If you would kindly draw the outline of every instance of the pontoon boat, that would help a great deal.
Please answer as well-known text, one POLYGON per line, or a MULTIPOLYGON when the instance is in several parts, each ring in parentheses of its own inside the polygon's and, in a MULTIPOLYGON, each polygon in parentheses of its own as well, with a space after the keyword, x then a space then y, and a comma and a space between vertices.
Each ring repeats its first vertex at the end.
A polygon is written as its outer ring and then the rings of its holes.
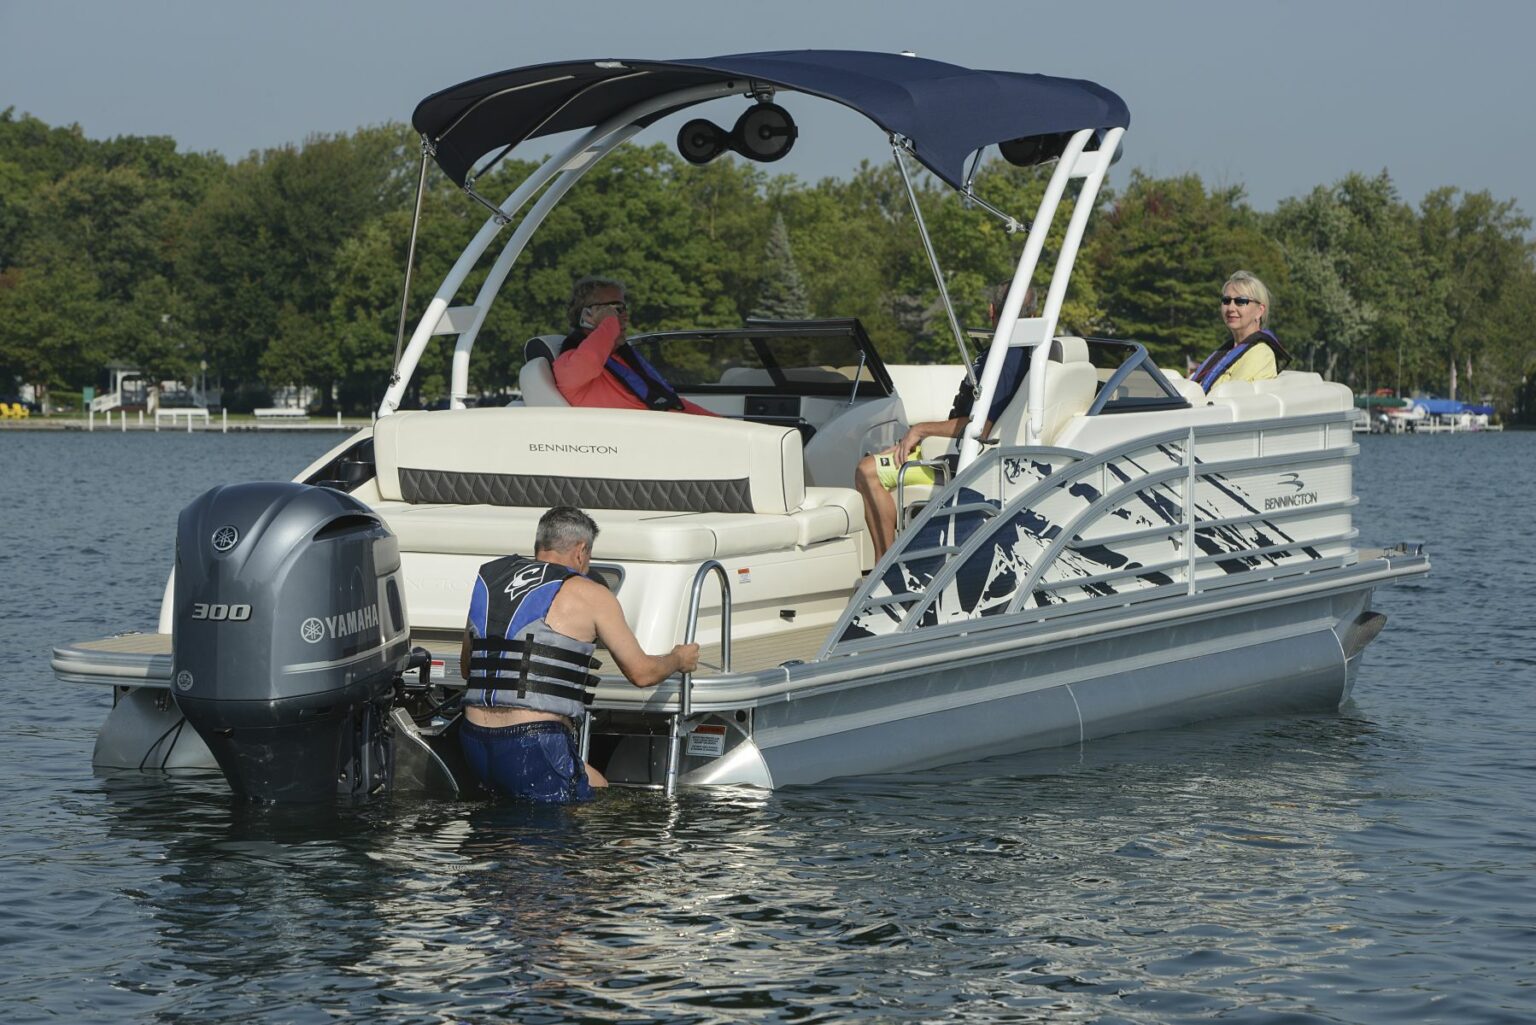
POLYGON ((550 504, 578 504, 600 523, 595 559, 647 651, 698 638, 711 668, 640 691, 607 667, 582 738, 590 759, 616 784, 786 786, 857 774, 902 771, 1228 715, 1335 709, 1350 693, 1363 650, 1385 621, 1369 607, 1373 589, 1429 570, 1419 548, 1361 549, 1353 521, 1351 391, 1305 371, 1204 390, 1152 361, 1142 344, 1060 335, 1057 322, 1084 230, 1130 117, 1119 97, 1090 81, 968 69, 904 55, 806 50, 686 60, 588 60, 528 67, 478 78, 427 97, 414 114, 424 154, 490 212, 403 345, 376 420, 294 478, 309 487, 224 489, 185 512, 157 632, 60 646, 52 664, 62 680, 111 685, 114 702, 94 752, 101 767, 213 766, 298 720, 319 790, 356 794, 416 784, 455 790, 453 727, 459 643, 476 568, 503 554, 531 551, 535 521, 550 504), (732 150, 754 160, 781 156, 796 132, 784 104, 818 97, 859 111, 888 135, 964 368, 970 353, 916 203, 912 162, 1025 236, 1013 288, 988 346, 975 409, 988 410, 1008 347, 1028 348, 1028 377, 988 439, 974 419, 958 445, 958 472, 931 488, 901 488, 902 525, 893 547, 875 564, 852 475, 860 456, 892 445, 914 417, 914 371, 889 369, 857 320, 760 323, 631 339, 686 395, 722 417, 569 408, 552 381, 549 338, 529 342, 518 406, 467 409, 474 342, 511 268, 554 205, 600 159, 647 126, 706 101, 736 97, 743 111, 733 131, 690 120, 677 139, 690 161, 732 150), (977 195, 965 165, 993 145, 1009 160, 1053 166, 1034 218, 1015 217, 977 195), (501 201, 476 190, 487 156, 567 131, 579 133, 501 201), (450 410, 400 410, 421 355, 441 335, 454 339, 450 410), (1036 282, 1045 238, 1060 213, 1067 217, 1039 316, 1020 317, 1024 283, 1036 282), (472 267, 500 244, 479 291, 462 295, 472 267), (298 588, 299 562, 328 544, 327 554, 298 588))

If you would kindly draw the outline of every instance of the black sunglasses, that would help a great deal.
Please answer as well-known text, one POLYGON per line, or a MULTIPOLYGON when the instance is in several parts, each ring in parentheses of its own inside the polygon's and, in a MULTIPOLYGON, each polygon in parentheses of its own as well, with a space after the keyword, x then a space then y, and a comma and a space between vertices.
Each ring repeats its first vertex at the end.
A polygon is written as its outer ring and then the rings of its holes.
POLYGON ((622 315, 627 314, 628 310, 627 302, 619 301, 613 302, 605 302, 590 304, 583 309, 594 309, 606 307, 610 307, 614 309, 617 314, 622 315))
POLYGON ((1259 303, 1259 300, 1242 296, 1222 296, 1221 301, 1221 305, 1226 306, 1235 303, 1241 308, 1253 303, 1259 303))

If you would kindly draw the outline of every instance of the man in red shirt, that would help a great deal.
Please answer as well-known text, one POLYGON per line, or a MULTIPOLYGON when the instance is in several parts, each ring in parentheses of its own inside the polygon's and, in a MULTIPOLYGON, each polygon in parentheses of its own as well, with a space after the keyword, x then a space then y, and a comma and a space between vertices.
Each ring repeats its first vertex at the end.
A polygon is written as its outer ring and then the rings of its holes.
POLYGON ((566 337, 552 368, 558 390, 571 405, 583 407, 645 409, 716 415, 681 396, 665 378, 626 342, 629 312, 624 284, 613 280, 589 277, 576 282, 568 310, 572 333, 566 337))

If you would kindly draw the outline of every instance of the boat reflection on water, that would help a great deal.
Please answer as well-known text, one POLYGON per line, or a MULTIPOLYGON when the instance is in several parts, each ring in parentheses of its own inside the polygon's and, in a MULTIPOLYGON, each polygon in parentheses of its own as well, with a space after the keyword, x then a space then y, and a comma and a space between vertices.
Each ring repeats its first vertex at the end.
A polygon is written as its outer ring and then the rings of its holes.
POLYGON ((650 791, 613 791, 591 805, 556 809, 510 803, 461 805, 399 797, 362 808, 254 806, 232 803, 215 775, 169 781, 127 772, 100 780, 111 833, 131 840, 154 870, 130 896, 154 923, 138 963, 120 966, 120 986, 191 1021, 257 1006, 268 1020, 371 1001, 402 1015, 568 1020, 638 1016, 664 1021, 743 1008, 854 1017, 936 1012, 958 998, 1097 1015, 1138 994, 1199 991, 1218 1004, 1262 975, 1280 993, 1364 941, 1348 929, 1352 889, 1370 884, 1346 838, 1364 825, 1356 810, 1378 790, 1367 774, 1376 746, 1397 742, 1359 719, 1330 715, 1274 720, 1233 720, 903 775, 865 777, 771 793, 753 788, 690 789, 671 802, 650 791))

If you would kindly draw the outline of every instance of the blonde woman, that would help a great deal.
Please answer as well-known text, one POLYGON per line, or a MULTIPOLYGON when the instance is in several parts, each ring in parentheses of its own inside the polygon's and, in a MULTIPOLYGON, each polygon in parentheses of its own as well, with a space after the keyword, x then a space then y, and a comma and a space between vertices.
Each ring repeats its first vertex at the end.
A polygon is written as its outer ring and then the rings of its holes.
POLYGON ((1223 285, 1221 304, 1222 318, 1231 334, 1230 340, 1208 356, 1190 377, 1208 393, 1216 385, 1229 380, 1262 380, 1276 377, 1280 368, 1291 360, 1278 339, 1268 328, 1268 314, 1271 300, 1269 290, 1259 278, 1246 270, 1238 270, 1223 285))

